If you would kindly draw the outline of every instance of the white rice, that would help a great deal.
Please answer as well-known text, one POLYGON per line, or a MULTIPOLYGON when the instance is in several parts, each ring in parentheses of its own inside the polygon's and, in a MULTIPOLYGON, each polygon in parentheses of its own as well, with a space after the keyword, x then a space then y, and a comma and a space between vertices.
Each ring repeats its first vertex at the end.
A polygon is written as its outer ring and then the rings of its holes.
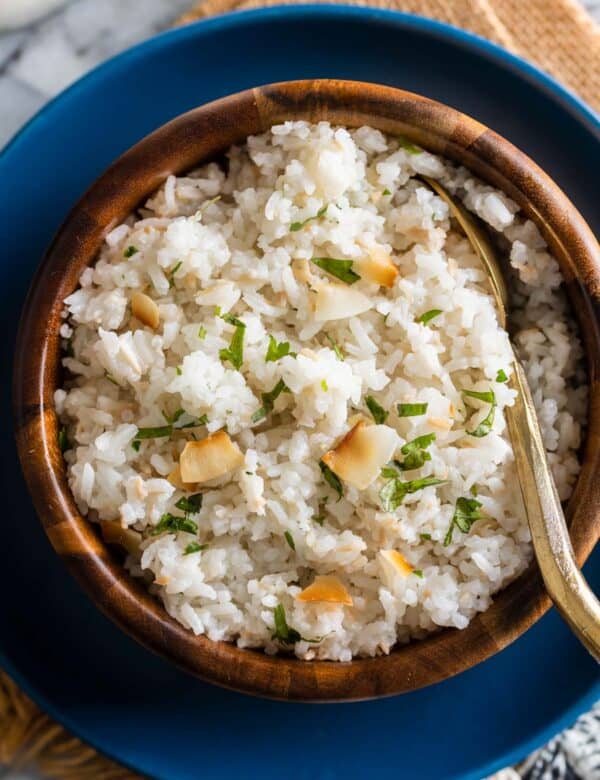
POLYGON ((80 509, 93 520, 115 521, 140 533, 140 554, 127 557, 131 573, 144 577, 172 616, 195 633, 273 652, 289 648, 299 657, 341 660, 390 652, 391 646, 445 626, 461 628, 528 565, 532 550, 502 409, 513 402, 514 390, 496 378, 501 370, 511 375, 511 352, 478 261, 466 239, 450 224, 447 205, 414 176, 435 176, 496 231, 512 267, 514 340, 528 372, 560 497, 568 499, 579 469, 577 454, 586 413, 586 384, 580 344, 561 284, 559 270, 538 231, 511 200, 449 162, 366 127, 351 131, 324 123, 286 122, 230 151, 228 173, 212 163, 180 179, 171 176, 143 209, 109 234, 95 266, 82 273, 80 288, 67 299, 62 333, 71 354, 63 359, 69 378, 54 400, 70 444, 66 454, 70 485, 80 509), (380 477, 364 491, 345 483, 342 499, 324 480, 318 462, 352 426, 370 394, 390 414, 385 424, 397 431, 398 447, 420 435, 435 433, 428 461, 401 479, 440 478, 445 483, 410 493, 394 511, 384 511, 379 493, 386 481, 380 477), (150 534, 165 513, 182 514, 174 505, 184 494, 167 480, 186 441, 225 428, 244 453, 242 468, 202 486, 203 506, 192 518, 199 532, 150 534), (315 322, 310 287, 333 280, 309 261, 315 256, 359 260, 372 249, 389 254, 400 273, 391 290, 361 280, 351 287, 368 295, 370 309, 348 319, 315 322), (353 605, 298 602, 297 594, 319 574, 335 574, 352 597, 353 605), (186 410, 182 422, 208 415, 208 424, 165 438, 143 439, 138 452, 132 445, 139 428, 161 426, 178 409, 186 410), (467 534, 454 527, 452 543, 443 545, 459 499, 476 493, 482 515, 467 534), (244 360, 240 372, 219 356, 229 345, 235 328, 214 312, 216 306, 244 321, 244 360), (160 326, 153 331, 132 316, 129 297, 138 289, 158 303, 160 326), (468 434, 488 415, 489 404, 463 396, 463 389, 494 392, 497 405, 491 432, 479 439, 468 434), (283 605, 288 623, 306 639, 287 644, 274 639, 274 608, 283 605), (253 424, 252 415, 281 378, 292 392, 280 394, 268 419, 253 424), (380 550, 398 550, 417 573, 401 574, 383 565, 380 550), (265 362, 269 336, 288 343, 297 356, 265 362), (425 415, 399 418, 396 403, 428 403, 425 415), (415 319, 432 308, 443 311, 425 326, 415 319), (325 212, 296 231, 289 228, 325 208, 325 212), (185 555, 191 541, 208 547, 185 555))

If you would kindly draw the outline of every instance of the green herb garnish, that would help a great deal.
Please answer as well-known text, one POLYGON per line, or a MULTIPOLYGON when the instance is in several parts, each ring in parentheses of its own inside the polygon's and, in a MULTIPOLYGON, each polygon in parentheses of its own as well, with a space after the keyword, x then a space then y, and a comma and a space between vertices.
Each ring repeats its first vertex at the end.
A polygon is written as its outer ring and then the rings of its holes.
POLYGON ((182 261, 179 261, 173 268, 170 272, 168 276, 169 283, 169 287, 170 289, 174 287, 175 282, 174 277, 176 273, 182 265, 182 261))
POLYGON ((366 395, 364 401, 376 424, 384 424, 386 421, 389 414, 375 399, 372 395, 366 395))
POLYGON ((490 404, 490 409, 487 415, 473 431, 466 431, 468 435, 479 438, 487 436, 491 431, 494 420, 496 404, 495 393, 491 390, 482 392, 469 390, 463 390, 463 395, 477 399, 490 404))
POLYGON ((307 218, 302 221, 298 221, 291 223, 290 228, 290 232, 295 232, 300 230, 307 224, 314 220, 318 220, 324 216, 326 211, 327 211, 328 205, 325 205, 318 210, 316 214, 307 218))
POLYGON ((323 391, 326 392, 327 392, 329 388, 326 379, 322 379, 320 384, 323 391))
POLYGON ((280 604, 274 609, 274 616, 275 630, 271 638, 286 644, 293 644, 301 640, 302 638, 299 632, 294 629, 289 627, 287 623, 284 606, 280 604))
POLYGON ((382 195, 385 196, 389 196, 392 194, 391 191, 387 188, 383 191, 382 195))
POLYGON ((133 256, 135 254, 139 252, 138 248, 132 245, 130 245, 124 250, 123 255, 125 258, 129 258, 133 256))
POLYGON ((69 448, 69 443, 67 435, 66 429, 63 425, 58 433, 58 446, 62 454, 69 448))
POLYGON ((164 532, 174 533, 183 532, 194 534, 198 532, 198 526, 194 521, 187 517, 182 517, 176 516, 170 513, 163 514, 159 522, 154 528, 151 533, 152 536, 158 535, 164 532))
POLYGON ((403 501, 406 495, 419 491, 427 487, 446 483, 442 480, 432 477, 425 478, 403 482, 398 478, 394 478, 389 480, 380 491, 380 497, 385 511, 393 511, 397 509, 403 501))
POLYGON ((173 426, 169 424, 170 425, 155 427, 139 428, 135 437, 136 440, 159 438, 163 438, 171 436, 173 428, 173 426))
POLYGON ((431 454, 425 450, 435 441, 436 437, 435 432, 418 437, 402 446, 400 451, 405 456, 402 465, 403 470, 412 470, 422 467, 426 461, 431 461, 431 454))
POLYGON ((432 309, 427 311, 418 317, 417 317, 415 321, 421 324, 426 325, 432 320, 444 312, 439 309, 432 309))
POLYGON ((107 372, 105 372, 105 378, 110 382, 115 385, 119 387, 120 386, 118 382, 111 373, 107 372))
POLYGON ((257 422, 267 417, 269 413, 273 410, 275 401, 282 392, 290 392, 282 378, 280 379, 271 391, 267 392, 261 393, 261 397, 263 404, 251 417, 252 422, 257 422))
POLYGON ((433 539, 432 538, 431 534, 427 533, 420 533, 419 535, 421 540, 424 541, 430 541, 433 539))
POLYGON ((219 357, 224 362, 229 360, 235 369, 239 370, 243 362, 243 344, 246 325, 237 318, 228 313, 221 316, 219 306, 219 315, 227 323, 235 326, 235 330, 228 348, 222 348, 219 353, 219 357))
POLYGON ((472 496, 477 497, 478 495, 478 488, 477 484, 473 484, 470 489, 469 491, 472 496))
POLYGON ((206 328, 202 325, 201 325, 198 331, 197 337, 201 340, 203 340, 206 338, 207 332, 206 328))
POLYGON ((296 549, 294 540, 292 535, 290 531, 286 530, 284 533, 284 536, 288 544, 293 551, 297 550, 296 549))
POLYGON ((329 334, 325 334, 326 339, 329 341, 330 345, 336 356, 339 361, 344 361, 344 356, 342 350, 336 342, 329 334))
POLYGON ((177 376, 181 376, 182 374, 182 370, 180 366, 177 366, 176 369, 176 374, 177 376))
POLYGON ((420 578, 423 578, 424 576, 423 571, 419 569, 413 569, 412 574, 420 578))
POLYGON ((419 416, 424 415, 427 411, 428 403, 400 404, 397 404, 397 412, 400 417, 404 417, 419 416))
POLYGON ((275 362, 288 355, 295 356, 295 353, 290 353, 290 342, 278 342, 273 336, 269 335, 269 344, 265 358, 265 362, 275 362))
POLYGON ((191 495, 182 497, 176 502, 175 507, 187 513, 192 514, 196 514, 201 511, 203 496, 202 492, 191 495))
POLYGON ((139 452, 141 445, 141 441, 139 440, 133 440, 131 445, 134 450, 134 451, 139 452))
POLYGON ((500 369, 497 373, 496 379, 495 381, 499 383, 504 383, 508 381, 508 377, 504 370, 500 369))
POLYGON ((178 408, 172 415, 168 415, 164 412, 162 413, 164 418, 165 418, 166 422, 172 425, 178 421, 181 416, 185 413, 182 408, 178 408))
POLYGON ((422 153, 423 150, 411 143, 408 139, 401 135, 397 136, 399 146, 412 155, 422 153))
POLYGON ((338 494, 340 500, 343 495, 344 491, 342 483, 338 476, 322 461, 319 461, 319 467, 325 480, 338 494))
POLYGON ((469 533, 473 524, 483 516, 478 511, 482 504, 474 498, 459 497, 456 502, 455 511, 447 533, 443 543, 445 547, 449 546, 452 542, 453 531, 455 526, 463 533, 469 533))
POLYGON ((194 553, 207 549, 209 545, 207 544, 201 544, 197 542, 192 542, 185 547, 184 555, 188 555, 194 553))
POLYGON ((320 526, 323 527, 325 520, 325 515, 320 514, 318 515, 313 515, 312 520, 320 526))
POLYGON ((361 277, 356 272, 352 270, 353 260, 347 260, 322 257, 314 257, 310 260, 324 271, 350 285, 358 281, 361 277))

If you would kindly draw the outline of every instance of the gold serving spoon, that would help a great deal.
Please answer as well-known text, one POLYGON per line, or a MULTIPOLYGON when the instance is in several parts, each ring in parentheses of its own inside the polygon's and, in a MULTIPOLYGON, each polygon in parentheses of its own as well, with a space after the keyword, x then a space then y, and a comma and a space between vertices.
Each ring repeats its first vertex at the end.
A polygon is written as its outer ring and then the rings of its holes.
MULTIPOLYGON (((537 561, 547 590, 556 607, 576 635, 596 660, 600 662, 600 603, 583 577, 576 563, 564 515, 547 459, 537 415, 524 370, 513 349, 513 386, 518 391, 514 405, 505 409, 520 485, 537 561)), ((447 203, 453 216, 471 243, 487 272, 497 306, 500 325, 506 330, 508 292, 495 249, 480 222, 437 181, 425 176, 418 177, 447 203)))

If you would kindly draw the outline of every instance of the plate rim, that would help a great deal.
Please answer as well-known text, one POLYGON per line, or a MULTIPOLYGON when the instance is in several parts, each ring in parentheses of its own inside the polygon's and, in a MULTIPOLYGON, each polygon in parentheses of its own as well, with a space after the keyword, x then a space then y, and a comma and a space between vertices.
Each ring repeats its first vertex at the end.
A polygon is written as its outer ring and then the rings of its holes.
MULTIPOLYGON (((210 34, 214 30, 279 19, 311 16, 325 19, 339 17, 356 17, 429 33, 493 62, 501 68, 508 69, 541 90, 581 124, 600 142, 600 116, 575 94, 526 60, 477 35, 445 23, 393 10, 338 4, 302 4, 293 6, 277 5, 272 7, 238 11, 197 21, 185 26, 164 31, 120 52, 94 68, 49 101, 22 126, 0 151, 0 163, 4 161, 16 145, 25 142, 29 133, 62 101, 86 92, 90 85, 125 65, 144 58, 154 50, 173 40, 210 34)), ((513 762, 567 726, 600 695, 600 679, 563 712, 525 740, 518 743, 491 762, 484 763, 478 768, 460 776, 462 780, 475 780, 513 762)), ((68 715, 58 713, 51 701, 33 685, 0 647, 0 664, 29 696, 48 714, 101 753, 136 771, 136 767, 111 753, 92 738, 85 736, 68 715)))

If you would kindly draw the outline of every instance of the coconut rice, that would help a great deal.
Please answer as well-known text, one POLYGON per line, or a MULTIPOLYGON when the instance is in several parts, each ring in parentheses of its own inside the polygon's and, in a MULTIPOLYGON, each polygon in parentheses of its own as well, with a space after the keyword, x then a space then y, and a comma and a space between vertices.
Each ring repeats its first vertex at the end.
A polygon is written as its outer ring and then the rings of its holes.
POLYGON ((355 130, 290 120, 230 151, 226 167, 211 163, 183 177, 171 176, 146 205, 107 235, 95 266, 83 271, 78 289, 66 299, 63 317, 65 384, 55 395, 70 486, 81 512, 100 524, 106 538, 127 547, 126 567, 144 580, 172 616, 194 633, 272 652, 290 650, 300 658, 341 660, 390 652, 392 646, 446 626, 462 628, 526 567, 533 554, 503 412, 516 395, 510 386, 511 352, 476 254, 449 218, 448 206, 415 176, 434 177, 491 227, 510 265, 513 339, 526 368, 560 498, 568 499, 579 469, 577 454, 586 412, 586 379, 581 348, 561 284, 559 269, 537 229, 507 196, 480 182, 465 169, 366 126, 355 130))

